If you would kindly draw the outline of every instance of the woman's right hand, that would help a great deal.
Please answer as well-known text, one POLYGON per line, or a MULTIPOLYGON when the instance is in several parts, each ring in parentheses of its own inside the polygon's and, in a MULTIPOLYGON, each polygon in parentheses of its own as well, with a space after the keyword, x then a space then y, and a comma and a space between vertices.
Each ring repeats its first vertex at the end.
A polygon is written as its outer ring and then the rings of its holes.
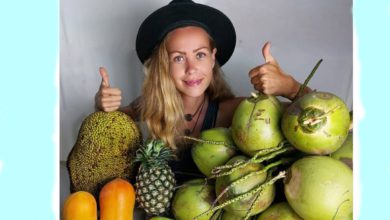
POLYGON ((99 90, 96 94, 95 97, 95 105, 98 110, 101 110, 106 112, 110 112, 118 110, 121 104, 121 90, 118 88, 111 88, 109 82, 109 77, 107 72, 105 68, 100 66, 99 70, 102 80, 99 90))
POLYGON ((255 89, 267 95, 282 96, 292 100, 294 99, 301 85, 291 76, 287 74, 282 70, 277 61, 272 55, 270 51, 271 44, 268 42, 263 45, 262 53, 265 61, 265 63, 250 70, 249 75, 252 83, 255 89))

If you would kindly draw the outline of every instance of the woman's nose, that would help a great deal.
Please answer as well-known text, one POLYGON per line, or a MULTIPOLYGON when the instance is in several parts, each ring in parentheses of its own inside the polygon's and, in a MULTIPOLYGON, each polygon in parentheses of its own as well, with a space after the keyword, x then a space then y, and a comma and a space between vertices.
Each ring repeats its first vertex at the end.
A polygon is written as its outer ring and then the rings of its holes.
POLYGON ((191 74, 195 73, 197 68, 196 64, 196 60, 192 59, 187 59, 186 62, 186 72, 187 74, 191 74))

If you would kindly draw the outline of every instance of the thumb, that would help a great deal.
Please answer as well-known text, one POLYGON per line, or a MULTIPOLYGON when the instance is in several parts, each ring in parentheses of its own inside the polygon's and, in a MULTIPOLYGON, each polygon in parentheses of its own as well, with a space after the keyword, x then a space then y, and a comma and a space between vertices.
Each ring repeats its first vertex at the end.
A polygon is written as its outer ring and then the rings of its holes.
POLYGON ((262 49, 262 53, 265 61, 267 63, 272 63, 277 64, 277 62, 273 56, 271 54, 270 49, 271 45, 270 42, 266 42, 263 47, 262 49))
POLYGON ((101 77, 102 77, 101 88, 105 88, 104 87, 106 88, 110 87, 109 82, 109 76, 105 68, 104 67, 100 67, 99 70, 101 77))

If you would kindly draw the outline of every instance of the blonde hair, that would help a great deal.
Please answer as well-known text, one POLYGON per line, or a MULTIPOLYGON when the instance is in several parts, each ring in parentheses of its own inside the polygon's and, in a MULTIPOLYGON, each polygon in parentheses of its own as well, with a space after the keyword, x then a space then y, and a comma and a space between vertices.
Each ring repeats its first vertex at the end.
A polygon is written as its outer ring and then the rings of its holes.
MULTIPOLYGON (((167 38, 164 39, 145 63, 144 67, 145 79, 143 84, 141 101, 140 105, 141 120, 146 122, 151 138, 163 140, 168 146, 175 150, 178 141, 177 137, 183 135, 182 127, 184 126, 184 109, 181 96, 175 85, 169 70, 169 61, 168 52, 166 46, 167 38)), ((218 102, 224 100, 235 97, 223 77, 223 74, 217 61, 213 68, 213 76, 210 84, 206 91, 207 94, 210 100, 218 102)), ((210 39, 210 45, 211 49, 215 48, 213 41, 210 39)))

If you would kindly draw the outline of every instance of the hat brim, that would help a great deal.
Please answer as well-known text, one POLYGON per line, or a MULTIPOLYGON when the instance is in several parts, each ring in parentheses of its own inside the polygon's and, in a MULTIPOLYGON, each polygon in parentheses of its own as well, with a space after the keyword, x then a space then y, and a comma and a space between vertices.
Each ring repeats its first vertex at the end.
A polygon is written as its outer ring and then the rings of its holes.
POLYGON ((236 36, 234 26, 228 17, 220 11, 214 8, 201 4, 190 2, 183 3, 169 4, 157 10, 146 18, 139 28, 136 40, 136 48, 137 54, 141 62, 144 63, 151 55, 154 49, 163 39, 169 32, 179 27, 190 26, 198 26, 203 28, 213 39, 216 45, 217 51, 216 58, 220 66, 224 65, 229 59, 233 53, 236 42, 236 36))

